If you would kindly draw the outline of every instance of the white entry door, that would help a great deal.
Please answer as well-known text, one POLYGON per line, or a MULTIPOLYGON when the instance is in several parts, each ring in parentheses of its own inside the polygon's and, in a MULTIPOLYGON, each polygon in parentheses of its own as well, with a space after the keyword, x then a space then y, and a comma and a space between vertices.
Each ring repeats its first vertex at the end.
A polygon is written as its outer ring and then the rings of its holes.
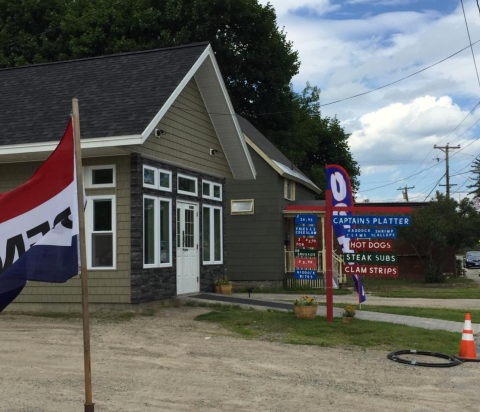
POLYGON ((200 283, 199 278, 200 274, 199 247, 199 208, 197 204, 186 203, 177 201, 177 294, 183 294, 187 293, 198 292, 200 283))

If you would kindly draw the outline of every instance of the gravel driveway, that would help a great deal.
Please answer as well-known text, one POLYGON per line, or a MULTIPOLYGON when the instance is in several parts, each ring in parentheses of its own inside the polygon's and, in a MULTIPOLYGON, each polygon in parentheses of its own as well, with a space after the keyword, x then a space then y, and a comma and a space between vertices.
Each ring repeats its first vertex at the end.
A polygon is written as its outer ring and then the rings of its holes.
MULTIPOLYGON (((94 321, 92 325, 93 387, 97 412, 230 411, 322 411, 417 412, 478 411, 480 402, 479 386, 480 364, 465 364, 456 368, 440 369, 415 368, 394 363, 386 359, 387 352, 337 349, 238 339, 215 324, 195 322, 194 317, 208 309, 189 307, 160 309, 154 317, 137 317, 127 322, 94 321)), ((0 410, 8 412, 71 412, 83 410, 83 375, 81 322, 77 320, 61 320, 4 314, 0 316, 0 365, 0 410)))

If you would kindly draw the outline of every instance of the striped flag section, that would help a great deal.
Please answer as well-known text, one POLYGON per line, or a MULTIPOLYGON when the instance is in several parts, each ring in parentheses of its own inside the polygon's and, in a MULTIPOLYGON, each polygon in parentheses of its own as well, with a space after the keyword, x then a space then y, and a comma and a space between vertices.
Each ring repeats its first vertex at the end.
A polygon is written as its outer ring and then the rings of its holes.
POLYGON ((73 123, 71 118, 66 131, 56 150, 52 154, 26 183, 14 190, 0 195, 0 312, 8 306, 20 293, 28 281, 34 281, 62 283, 79 273, 79 262, 77 190, 75 172, 73 123))

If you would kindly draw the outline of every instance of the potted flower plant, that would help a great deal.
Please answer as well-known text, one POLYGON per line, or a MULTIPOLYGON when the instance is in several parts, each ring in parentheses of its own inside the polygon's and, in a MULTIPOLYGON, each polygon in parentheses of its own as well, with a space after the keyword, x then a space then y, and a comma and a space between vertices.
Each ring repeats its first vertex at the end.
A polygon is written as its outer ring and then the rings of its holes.
POLYGON ((231 295, 232 293, 233 285, 232 283, 227 276, 226 276, 218 278, 215 282, 215 292, 220 294, 231 295))
POLYGON ((342 317, 342 322, 345 323, 352 323, 355 316, 355 307, 351 305, 349 305, 344 308, 344 309, 342 317))
POLYGON ((295 316, 300 319, 315 319, 317 310, 318 304, 315 300, 315 298, 305 295, 298 299, 294 300, 294 308, 295 316))

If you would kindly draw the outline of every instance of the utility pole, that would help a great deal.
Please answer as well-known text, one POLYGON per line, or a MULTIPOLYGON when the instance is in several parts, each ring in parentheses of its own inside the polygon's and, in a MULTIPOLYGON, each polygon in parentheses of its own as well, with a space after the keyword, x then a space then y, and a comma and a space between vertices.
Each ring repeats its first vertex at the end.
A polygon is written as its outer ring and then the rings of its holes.
POLYGON ((411 187, 407 187, 407 185, 403 188, 399 188, 396 190, 401 190, 403 194, 403 196, 407 203, 408 202, 409 202, 408 194, 408 190, 410 189, 414 189, 415 187, 416 186, 411 187))
POLYGON ((456 186, 456 184, 450 184, 449 181, 449 150, 460 149, 460 146, 451 146, 450 147, 448 142, 446 146, 438 146, 436 144, 433 148, 442 150, 445 154, 446 168, 446 184, 444 185, 439 185, 441 186, 445 186, 446 188, 446 194, 447 198, 450 198, 450 187, 452 186, 456 186))

